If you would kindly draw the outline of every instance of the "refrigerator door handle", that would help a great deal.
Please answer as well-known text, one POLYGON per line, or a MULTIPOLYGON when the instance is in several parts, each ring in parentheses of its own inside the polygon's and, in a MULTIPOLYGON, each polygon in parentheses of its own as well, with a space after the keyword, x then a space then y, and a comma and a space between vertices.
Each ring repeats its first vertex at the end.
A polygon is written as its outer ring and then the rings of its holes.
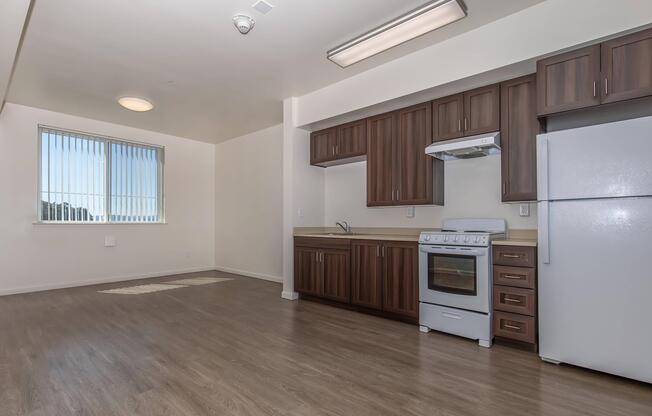
POLYGON ((549 183, 549 165, 548 142, 548 138, 544 135, 537 135, 537 188, 538 200, 543 201, 547 201, 549 198, 549 191, 548 187, 549 183))
POLYGON ((549 226, 550 216, 549 207, 550 203, 547 201, 540 201, 538 205, 537 213, 538 217, 538 231, 539 257, 543 264, 550 264, 550 249, 549 226))

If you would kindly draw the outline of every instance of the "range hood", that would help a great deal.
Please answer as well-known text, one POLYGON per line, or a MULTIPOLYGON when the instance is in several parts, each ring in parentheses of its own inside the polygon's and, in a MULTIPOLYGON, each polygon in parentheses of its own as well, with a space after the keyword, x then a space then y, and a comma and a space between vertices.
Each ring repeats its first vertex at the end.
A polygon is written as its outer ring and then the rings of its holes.
POLYGON ((424 150, 426 154, 442 160, 466 159, 480 157, 500 153, 500 136, 499 132, 493 132, 484 134, 437 142, 430 145, 424 150))

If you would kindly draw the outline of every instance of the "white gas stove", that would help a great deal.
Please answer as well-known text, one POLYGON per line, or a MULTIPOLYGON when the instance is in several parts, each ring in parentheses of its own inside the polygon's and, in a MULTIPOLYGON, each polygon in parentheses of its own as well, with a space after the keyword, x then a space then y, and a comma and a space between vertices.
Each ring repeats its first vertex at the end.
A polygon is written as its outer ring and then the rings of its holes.
POLYGON ((491 287, 492 283, 491 240, 505 236, 506 224, 504 220, 488 219, 456 219, 444 221, 442 231, 426 231, 420 234, 419 244, 420 328, 424 333, 433 329, 478 340, 481 346, 489 347, 493 338, 491 317, 492 301, 491 287))

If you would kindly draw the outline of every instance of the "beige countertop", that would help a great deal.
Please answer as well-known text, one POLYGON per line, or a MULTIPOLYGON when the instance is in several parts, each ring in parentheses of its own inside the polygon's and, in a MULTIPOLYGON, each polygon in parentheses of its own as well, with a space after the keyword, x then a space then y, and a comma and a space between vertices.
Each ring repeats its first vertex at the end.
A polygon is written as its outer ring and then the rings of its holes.
POLYGON ((424 230, 420 228, 370 228, 356 227, 351 234, 346 234, 340 229, 336 227, 296 227, 294 230, 294 237, 332 238, 370 240, 402 241, 413 242, 418 242, 420 233, 424 230))
POLYGON ((494 240, 492 242, 493 245, 511 246, 522 246, 537 247, 537 230, 526 230, 522 229, 520 230, 509 230, 507 238, 494 240))
MULTIPOLYGON (((419 242, 419 234, 425 229, 417 228, 354 228, 352 234, 345 234, 339 228, 333 227, 296 227, 294 231, 294 237, 331 238, 366 240, 375 240, 398 241, 419 242)), ((537 247, 537 230, 510 230, 508 233, 509 238, 492 241, 494 245, 529 246, 537 247)))

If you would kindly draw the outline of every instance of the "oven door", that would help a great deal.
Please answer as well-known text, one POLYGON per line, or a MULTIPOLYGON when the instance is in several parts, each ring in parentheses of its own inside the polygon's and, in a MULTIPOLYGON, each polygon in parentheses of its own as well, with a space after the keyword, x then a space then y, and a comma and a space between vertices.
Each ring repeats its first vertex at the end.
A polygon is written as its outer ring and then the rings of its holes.
POLYGON ((420 245, 419 262, 420 302, 452 307, 485 313, 489 313, 491 305, 491 297, 489 289, 491 283, 490 268, 490 252, 488 247, 461 247, 426 245, 420 245))

